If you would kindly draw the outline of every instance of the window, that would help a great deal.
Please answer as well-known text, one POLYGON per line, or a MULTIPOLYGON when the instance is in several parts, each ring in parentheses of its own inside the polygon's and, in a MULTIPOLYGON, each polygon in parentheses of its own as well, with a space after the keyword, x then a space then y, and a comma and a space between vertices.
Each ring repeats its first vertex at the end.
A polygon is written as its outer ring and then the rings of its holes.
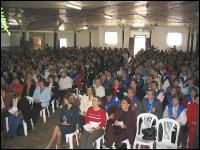
POLYGON ((109 45, 113 45, 118 43, 118 41, 117 32, 105 32, 105 43, 109 45))
POLYGON ((60 48, 65 47, 67 47, 67 39, 65 38, 61 38, 60 41, 60 48))
POLYGON ((167 45, 170 46, 180 46, 182 43, 182 34, 180 33, 168 33, 167 38, 167 45))
POLYGON ((140 35, 142 36, 136 35, 134 38, 134 56, 142 49, 144 49, 145 50, 146 36, 140 35))

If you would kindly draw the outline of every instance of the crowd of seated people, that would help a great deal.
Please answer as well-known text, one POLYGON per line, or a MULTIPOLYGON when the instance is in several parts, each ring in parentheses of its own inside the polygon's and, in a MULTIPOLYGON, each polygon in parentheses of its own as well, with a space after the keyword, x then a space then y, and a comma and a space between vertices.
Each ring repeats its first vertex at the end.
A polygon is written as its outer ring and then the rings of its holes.
MULTIPOLYGON (((129 53, 127 49, 107 48, 86 47, 82 48, 64 48, 57 50, 30 51, 25 53, 13 54, 8 51, 2 51, 1 56, 1 89, 1 110, 2 132, 3 130, 5 117, 14 115, 8 111, 15 105, 20 111, 16 117, 22 114, 23 118, 12 128, 16 128, 24 118, 27 122, 31 117, 36 124, 41 109, 49 106, 49 103, 55 98, 59 100, 59 104, 64 113, 71 111, 72 102, 67 102, 70 98, 66 94, 69 89, 78 88, 82 97, 78 106, 79 112, 79 120, 73 121, 79 124, 82 131, 82 137, 81 148, 90 148, 93 146, 92 142, 103 134, 102 128, 107 127, 105 137, 107 140, 104 146, 110 147, 114 141, 119 147, 121 141, 127 138, 133 144, 134 135, 125 134, 125 132, 135 132, 136 124, 135 118, 141 113, 151 113, 155 115, 159 118, 171 118, 176 120, 181 124, 181 129, 179 139, 179 143, 184 149, 187 145, 187 139, 189 136, 189 141, 188 145, 190 149, 196 141, 198 127, 198 113, 199 105, 198 101, 199 89, 199 56, 194 53, 173 50, 169 51, 157 50, 152 51, 148 50, 139 52, 136 56, 128 60, 129 53), (110 120, 101 122, 91 133, 87 131, 82 127, 90 121, 91 115, 98 116, 96 120, 92 120, 98 122, 100 115, 104 121, 106 112, 110 120), (11 96, 12 91, 17 93, 21 107, 16 106, 16 103, 11 96), (124 122, 124 126, 118 126, 114 129, 111 125, 118 119, 124 122), (33 107, 28 106, 26 96, 31 96, 34 100, 33 107), (129 112, 134 114, 132 119, 128 120, 129 112), (109 139, 110 136, 115 138, 109 139)), ((73 130, 66 130, 62 125, 58 125, 55 129, 51 140, 47 147, 50 148, 54 140, 58 141, 58 147, 60 144, 60 140, 63 135, 73 130)), ((16 136, 13 130, 8 132, 14 136, 16 136)))

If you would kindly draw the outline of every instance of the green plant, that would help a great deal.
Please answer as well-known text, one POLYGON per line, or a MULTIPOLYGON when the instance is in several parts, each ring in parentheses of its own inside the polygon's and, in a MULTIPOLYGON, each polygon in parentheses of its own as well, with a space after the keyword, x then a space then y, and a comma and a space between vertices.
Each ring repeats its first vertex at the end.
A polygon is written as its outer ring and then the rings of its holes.
POLYGON ((7 32, 10 37, 10 33, 8 29, 9 28, 7 24, 6 18, 4 14, 3 8, 1 6, 1 29, 2 29, 7 32))

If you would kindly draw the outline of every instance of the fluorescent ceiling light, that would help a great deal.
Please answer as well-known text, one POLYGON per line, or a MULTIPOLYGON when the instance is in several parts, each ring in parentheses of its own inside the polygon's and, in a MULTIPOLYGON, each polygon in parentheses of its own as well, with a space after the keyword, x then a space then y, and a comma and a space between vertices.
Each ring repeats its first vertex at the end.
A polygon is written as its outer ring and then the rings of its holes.
POLYGON ((17 26, 20 25, 16 22, 10 22, 8 24, 13 26, 17 26))
POLYGON ((107 15, 104 15, 104 17, 108 19, 112 19, 112 17, 107 15))
POLYGON ((68 1, 68 3, 79 6, 80 4, 76 2, 72 1, 68 1))
MULTIPOLYGON (((9 25, 18 26, 19 24, 15 19, 11 18, 9 18, 8 23, 9 25)), ((21 20, 18 21, 21 23, 21 20)))
POLYGON ((87 30, 89 28, 87 26, 83 26, 82 28, 83 30, 87 30))
POLYGON ((131 26, 136 27, 144 27, 144 23, 135 23, 131 26))
POLYGON ((68 2, 66 5, 68 7, 81 10, 82 8, 79 6, 72 4, 68 2))

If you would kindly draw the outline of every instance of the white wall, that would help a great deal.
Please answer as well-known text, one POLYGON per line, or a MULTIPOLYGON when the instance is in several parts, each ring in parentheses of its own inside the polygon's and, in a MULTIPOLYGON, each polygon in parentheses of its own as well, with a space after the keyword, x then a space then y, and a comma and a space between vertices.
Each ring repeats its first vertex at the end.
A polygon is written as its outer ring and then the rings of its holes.
POLYGON ((183 27, 154 27, 152 30, 152 42, 151 42, 155 47, 159 47, 159 49, 164 49, 162 50, 169 48, 167 44, 167 36, 168 32, 178 32, 182 33, 182 45, 176 48, 179 50, 182 49, 184 51, 188 50, 187 49, 187 40, 188 32, 187 28, 183 27))
POLYGON ((11 33, 10 40, 10 46, 20 46, 20 40, 22 36, 22 33, 20 32, 16 33, 11 33))
MULTIPOLYGON (((129 48, 129 37, 131 37, 131 33, 129 27, 126 27, 124 30, 124 48, 129 48)), ((120 45, 120 47, 121 47, 121 46, 120 45)))
POLYGON ((76 36, 77 38, 76 43, 78 48, 79 47, 84 47, 89 46, 89 31, 85 30, 87 31, 83 31, 77 32, 76 36))
POLYGON ((69 47, 73 47, 74 45, 74 33, 71 31, 66 32, 68 31, 59 31, 58 34, 58 39, 62 38, 66 38, 67 40, 67 46, 69 47))
POLYGON ((95 30, 91 30, 91 40, 92 46, 97 47, 99 47, 100 44, 99 39, 98 29, 93 29, 95 30))
MULTIPOLYGON (((111 27, 100 26, 99 28, 100 40, 99 38, 100 42, 100 46, 103 47, 122 47, 122 30, 120 27, 116 27, 112 26, 114 27, 109 26, 111 27), (118 39, 118 43, 115 45, 107 45, 105 42, 105 32, 117 32, 118 39)), ((126 36, 127 35, 123 36, 126 37, 126 36)))
POLYGON ((1 33, 1 47, 16 46, 20 46, 20 41, 22 34, 21 32, 12 32, 10 36, 10 38, 7 33, 1 33))
POLYGON ((194 31, 194 35, 193 46, 193 51, 196 51, 196 47, 197 35, 197 31, 194 31))
MULTIPOLYGON (((167 33, 170 32, 181 32, 183 37, 181 46, 176 48, 179 49, 186 50, 187 48, 187 42, 188 30, 184 27, 154 27, 154 29, 152 29, 152 44, 155 46, 161 48, 159 49, 164 49, 168 48, 167 41, 167 33)), ((113 46, 114 47, 122 47, 122 29, 119 27, 101 26, 97 29, 95 29, 91 31, 92 41, 92 46, 101 47, 112 47, 110 46, 105 44, 105 32, 117 32, 118 34, 118 44, 113 46)), ((1 33, 1 47, 8 46, 19 46, 20 44, 21 32, 13 32, 15 33, 11 33, 11 37, 9 37, 7 33, 1 33)), ((89 35, 88 31, 82 31, 77 33, 77 46, 80 47, 88 46, 89 44, 89 35)), ((124 42, 124 47, 127 48, 129 47, 129 37, 133 37, 135 33, 136 34, 138 35, 142 34, 145 34, 148 38, 149 36, 149 32, 147 31, 142 32, 130 30, 127 26, 124 31, 125 31, 124 42)), ((58 32, 58 38, 67 38, 67 44, 70 48, 74 46, 74 35, 73 31, 61 31, 63 32, 58 32)), ((54 38, 54 33, 52 32, 45 32, 45 44, 48 44, 49 46, 53 46, 54 38)), ((196 45, 196 31, 194 34, 194 40, 193 48, 195 51, 196 45)))
POLYGON ((1 47, 5 47, 10 46, 10 42, 9 37, 7 33, 1 33, 1 47))
MULTIPOLYGON (((113 26, 100 26, 98 30, 99 38, 99 43, 100 41, 99 46, 102 47, 116 47, 121 48, 122 46, 122 29, 121 27, 113 26), (105 32, 117 32, 118 38, 118 43, 115 45, 107 45, 105 42, 105 32)), ((124 48, 128 48, 129 46, 129 40, 130 34, 129 27, 126 27, 124 30, 124 48)))
POLYGON ((53 47, 54 41, 54 33, 52 32, 45 32, 45 46, 47 44, 51 47, 53 47))
POLYGON ((131 38, 132 37, 134 37, 134 35, 145 35, 147 39, 148 38, 150 37, 150 32, 146 31, 138 32, 140 31, 130 31, 131 38))

